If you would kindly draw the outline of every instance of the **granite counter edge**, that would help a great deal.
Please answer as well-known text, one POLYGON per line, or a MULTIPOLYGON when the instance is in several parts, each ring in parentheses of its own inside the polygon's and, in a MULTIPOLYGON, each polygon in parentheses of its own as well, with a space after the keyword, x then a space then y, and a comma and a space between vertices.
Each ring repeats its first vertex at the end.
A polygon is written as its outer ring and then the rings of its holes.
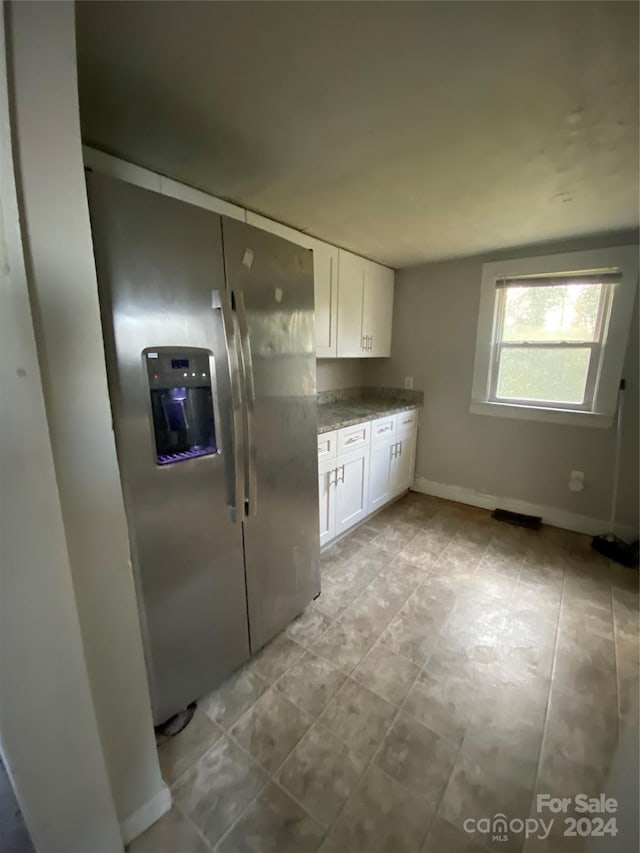
POLYGON ((345 418, 341 418, 326 424, 318 425, 318 436, 331 431, 379 419, 389 415, 412 410, 422 408, 423 403, 405 403, 392 406, 385 406, 375 410, 353 417, 345 418))

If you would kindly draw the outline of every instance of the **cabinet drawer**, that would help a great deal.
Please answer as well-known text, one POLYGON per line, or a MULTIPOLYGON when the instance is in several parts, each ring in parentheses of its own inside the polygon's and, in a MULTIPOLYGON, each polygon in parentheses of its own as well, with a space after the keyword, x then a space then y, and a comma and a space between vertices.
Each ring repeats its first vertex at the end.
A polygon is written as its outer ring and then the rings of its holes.
POLYGON ((352 426, 343 428, 337 431, 337 454, 349 453, 353 451, 369 445, 370 441, 370 421, 352 426))
POLYGON ((418 413, 417 409, 413 409, 413 410, 402 412, 396 415, 397 422, 396 423, 396 432, 398 435, 412 431, 416 429, 418 422, 418 413))
POLYGON ((392 439, 396 432, 396 415, 389 415, 371 422, 371 441, 373 445, 384 443, 392 439))
POLYGON ((337 454, 337 441, 338 431, 334 430, 318 435, 318 459, 320 463, 326 460, 335 458, 337 454))

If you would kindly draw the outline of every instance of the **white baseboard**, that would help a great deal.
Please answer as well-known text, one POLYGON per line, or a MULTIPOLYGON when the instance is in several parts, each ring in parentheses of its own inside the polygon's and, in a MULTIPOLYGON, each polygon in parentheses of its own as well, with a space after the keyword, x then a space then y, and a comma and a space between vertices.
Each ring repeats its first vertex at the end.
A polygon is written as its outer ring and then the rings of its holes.
MULTIPOLYGON (((544 523, 553 526, 592 536, 607 532, 608 528, 608 521, 566 511, 556 507, 541 505, 506 496, 497 496, 460 486, 438 483, 417 475, 412 488, 415 491, 452 501, 492 510, 498 507, 514 512, 542 517, 544 523)), ((630 540, 637 538, 637 531, 627 525, 617 525, 615 533, 623 539, 630 540)))
POLYGON ((154 796, 121 822, 120 827, 123 843, 127 845, 146 830, 171 808, 172 800, 169 788, 163 783, 162 787, 154 796))

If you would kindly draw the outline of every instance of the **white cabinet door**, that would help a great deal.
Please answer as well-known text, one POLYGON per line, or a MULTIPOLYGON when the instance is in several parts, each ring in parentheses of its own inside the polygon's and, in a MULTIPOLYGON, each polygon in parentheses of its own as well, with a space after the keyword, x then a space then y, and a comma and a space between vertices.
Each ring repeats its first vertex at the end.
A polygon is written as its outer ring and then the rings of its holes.
POLYGON ((406 476, 405 484, 404 488, 408 489, 412 487, 415 479, 415 470, 417 450, 417 423, 408 437, 407 454, 409 458, 408 465, 408 469, 406 476))
POLYGON ((365 273, 365 259, 339 248, 338 255, 338 310, 337 357, 360 357, 365 354, 362 323, 365 273))
POLYGON ((363 312, 363 332, 366 349, 364 355, 370 357, 388 357, 391 353, 391 339, 393 304, 394 280, 394 271, 377 263, 366 261, 363 312))
POLYGON ((334 484, 336 473, 336 464, 335 459, 319 464, 319 515, 320 545, 323 546, 333 539, 335 535, 335 499, 336 489, 334 484))
POLYGON ((391 499, 393 453, 395 442, 390 441, 382 444, 373 444, 371 448, 369 474, 368 513, 373 512, 381 507, 391 499))
POLYGON ((394 271, 381 265, 340 249, 338 256, 338 338, 337 357, 390 357, 394 280, 394 271))
POLYGON ((416 442, 417 434, 415 429, 407 432, 399 438, 393 446, 396 450, 391 467, 391 486, 390 491, 392 497, 405 491, 412 485, 414 477, 415 457, 416 442))
POLYGON ((366 517, 368 513, 368 491, 369 447, 359 451, 336 459, 337 469, 337 476, 335 518, 335 535, 339 535, 346 530, 366 517))
POLYGON ((320 358, 337 357, 338 297, 338 249, 315 239, 312 244, 314 275, 315 317, 316 357, 320 358))

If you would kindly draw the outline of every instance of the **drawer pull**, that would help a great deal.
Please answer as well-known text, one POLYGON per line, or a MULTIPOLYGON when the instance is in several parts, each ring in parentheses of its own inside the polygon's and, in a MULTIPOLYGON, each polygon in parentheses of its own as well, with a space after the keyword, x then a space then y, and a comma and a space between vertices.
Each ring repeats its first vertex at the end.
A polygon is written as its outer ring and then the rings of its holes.
POLYGON ((403 425, 406 424, 412 423, 414 419, 413 417, 409 417, 403 421, 403 425))
POLYGON ((378 429, 377 434, 381 434, 388 431, 392 430, 392 426, 393 425, 389 424, 385 426, 378 429))
POLYGON ((350 445, 354 443, 358 442, 364 439, 364 438, 363 434, 358 434, 360 435, 353 436, 346 440, 345 445, 350 445))

